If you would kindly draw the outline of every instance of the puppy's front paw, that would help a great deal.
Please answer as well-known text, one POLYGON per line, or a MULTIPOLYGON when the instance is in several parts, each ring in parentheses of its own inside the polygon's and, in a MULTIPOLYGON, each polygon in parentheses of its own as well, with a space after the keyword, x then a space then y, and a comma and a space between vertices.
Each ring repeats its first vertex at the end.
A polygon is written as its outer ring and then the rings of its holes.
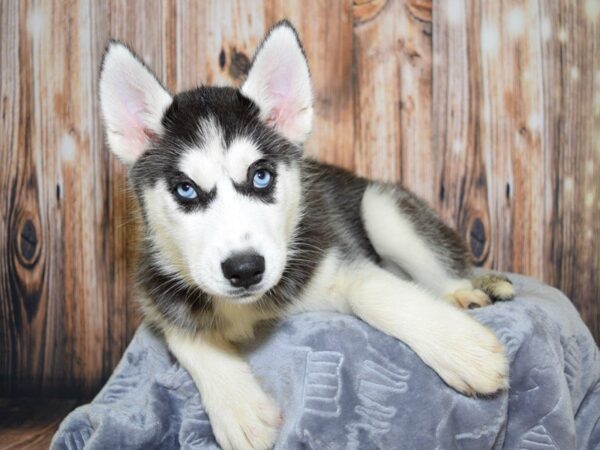
POLYGON ((278 429, 282 422, 280 411, 275 403, 260 387, 255 379, 251 378, 234 387, 228 392, 221 392, 220 399, 210 408, 209 417, 215 438, 223 450, 266 450, 271 449, 277 437, 278 429))
POLYGON ((461 309, 472 309, 489 305, 492 303, 488 295, 484 292, 478 289, 471 289, 467 288, 465 289, 459 289, 445 296, 445 298, 448 302, 461 309))
POLYGON ((504 348, 493 332, 477 322, 470 317, 465 315, 464 319, 453 323, 453 332, 446 337, 443 347, 435 356, 435 364, 431 365, 446 383, 455 389, 467 395, 484 394, 491 394, 508 387, 508 361, 505 354, 504 348))

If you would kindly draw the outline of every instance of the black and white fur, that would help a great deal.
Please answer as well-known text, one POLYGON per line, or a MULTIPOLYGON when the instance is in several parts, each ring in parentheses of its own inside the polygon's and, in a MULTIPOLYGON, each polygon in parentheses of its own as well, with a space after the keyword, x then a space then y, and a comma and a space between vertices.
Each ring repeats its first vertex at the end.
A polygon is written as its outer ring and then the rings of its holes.
POLYGON ((258 384, 234 343, 251 338, 257 322, 303 311, 325 310, 353 314, 375 327, 405 342, 452 387, 467 394, 492 393, 507 386, 507 363, 503 348, 493 333, 459 309, 512 298, 512 285, 503 277, 471 280, 470 257, 461 239, 420 200, 399 186, 366 180, 341 169, 304 158, 302 145, 312 128, 313 100, 309 70, 295 30, 287 21, 274 25, 257 51, 246 81, 240 89, 204 86, 171 96, 137 57, 123 44, 111 41, 104 58, 100 84, 100 99, 110 149, 129 166, 129 178, 141 206, 145 231, 138 276, 145 321, 163 333, 172 352, 196 381, 218 442, 225 449, 267 449, 274 443, 281 418, 278 408, 258 384), (261 255, 265 264, 260 281, 246 288, 234 285, 224 274, 223 262, 237 254, 261 255), (251 179, 258 166, 266 168, 275 180, 268 190, 256 190, 251 179), (199 194, 193 201, 183 201, 176 192, 184 182, 199 194))

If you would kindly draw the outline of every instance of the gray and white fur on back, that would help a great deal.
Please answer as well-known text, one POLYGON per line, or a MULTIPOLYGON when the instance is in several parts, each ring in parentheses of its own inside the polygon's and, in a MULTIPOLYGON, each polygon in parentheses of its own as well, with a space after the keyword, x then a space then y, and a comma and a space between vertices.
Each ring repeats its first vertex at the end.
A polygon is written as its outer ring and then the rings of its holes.
POLYGON ((459 310, 511 299, 515 293, 507 278, 496 275, 471 280, 470 255, 462 239, 421 200, 400 186, 367 180, 342 169, 306 158, 302 147, 313 126, 313 93, 306 57, 295 29, 285 20, 273 26, 257 50, 246 81, 240 88, 202 86, 172 96, 128 46, 114 40, 107 48, 101 70, 100 101, 110 149, 129 167, 129 180, 142 209, 144 234, 137 274, 142 308, 146 322, 164 334, 169 348, 196 381, 218 442, 224 448, 269 448, 274 441, 281 418, 277 407, 253 378, 234 342, 251 339, 256 323, 276 319, 298 311, 325 310, 354 314, 373 326, 405 342, 452 387, 467 394, 492 393, 507 386, 507 367, 503 349, 493 333, 459 310))

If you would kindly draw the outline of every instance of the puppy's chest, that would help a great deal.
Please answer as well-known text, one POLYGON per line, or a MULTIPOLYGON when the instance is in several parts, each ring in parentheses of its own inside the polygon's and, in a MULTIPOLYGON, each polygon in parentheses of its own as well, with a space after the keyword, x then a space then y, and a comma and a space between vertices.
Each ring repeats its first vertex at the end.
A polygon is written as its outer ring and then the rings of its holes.
POLYGON ((286 311, 287 314, 292 314, 300 312, 317 311, 333 311, 350 314, 351 310, 347 301, 348 295, 348 289, 351 287, 353 279, 361 272, 362 264, 349 264, 339 257, 338 253, 335 250, 330 252, 321 260, 312 276, 295 301, 292 301, 286 311))
POLYGON ((226 302, 217 302, 214 306, 214 313, 219 325, 219 333, 227 340, 233 342, 242 342, 250 340, 254 338, 254 330, 257 323, 265 320, 272 319, 274 316, 252 304, 244 305, 229 304, 226 302))

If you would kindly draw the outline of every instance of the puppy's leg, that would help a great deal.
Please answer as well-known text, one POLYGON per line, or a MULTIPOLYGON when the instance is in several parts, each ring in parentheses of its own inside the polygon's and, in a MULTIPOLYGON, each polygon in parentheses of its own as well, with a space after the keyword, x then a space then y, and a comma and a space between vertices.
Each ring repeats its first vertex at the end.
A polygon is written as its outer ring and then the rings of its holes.
POLYGON ((178 331, 172 330, 165 334, 170 349, 182 366, 188 370, 200 392, 203 404, 208 414, 215 437, 221 448, 226 450, 267 449, 271 448, 276 438, 278 428, 281 423, 281 418, 278 408, 272 400, 261 388, 253 376, 248 365, 234 347, 220 338, 210 335, 189 336, 178 331))
POLYGON ((471 272, 470 255, 463 241, 457 233, 443 223, 433 210, 412 194, 397 187, 373 184, 366 189, 362 202, 362 218, 368 236, 374 248, 383 259, 397 265, 419 284, 430 290, 433 294, 461 308, 485 306, 496 300, 508 300, 514 297, 514 289, 507 278, 499 276, 481 276, 474 285, 468 278, 471 272))
POLYGON ((457 390, 467 394, 489 394, 508 386, 508 366, 502 345, 491 331, 466 314, 446 303, 438 301, 430 293, 411 282, 403 280, 372 264, 366 262, 358 269, 341 269, 334 288, 340 289, 348 300, 352 311, 367 323, 404 342, 416 352, 424 362, 436 371, 445 382, 457 390))

